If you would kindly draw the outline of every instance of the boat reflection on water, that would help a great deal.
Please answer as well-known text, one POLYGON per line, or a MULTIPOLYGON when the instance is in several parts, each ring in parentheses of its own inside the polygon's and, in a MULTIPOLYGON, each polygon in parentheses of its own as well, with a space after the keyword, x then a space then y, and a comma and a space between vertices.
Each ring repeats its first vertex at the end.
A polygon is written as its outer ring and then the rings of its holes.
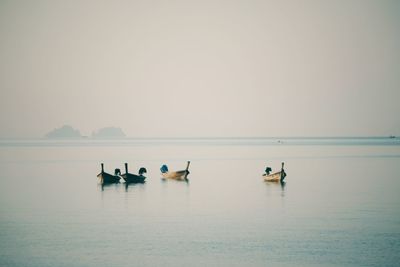
POLYGON ((130 183, 128 182, 124 183, 125 190, 127 193, 130 186, 131 189, 139 186, 143 186, 146 182, 144 181, 142 182, 134 182, 130 183))
POLYGON ((143 186, 146 182, 127 183, 125 183, 118 182, 114 182, 110 183, 100 183, 98 184, 101 189, 101 191, 103 191, 108 188, 120 189, 120 186, 124 186, 126 192, 128 192, 129 187, 130 188, 138 187, 139 186, 143 186))
POLYGON ((104 189, 112 186, 116 187, 119 186, 120 182, 119 181, 117 182, 103 182, 99 183, 100 187, 101 187, 101 191, 104 191, 104 189))
POLYGON ((285 189, 286 183, 285 181, 280 181, 279 183, 281 187, 282 191, 286 190, 285 189))
POLYGON ((187 179, 171 179, 162 177, 161 179, 162 183, 167 183, 169 181, 175 181, 177 183, 185 184, 189 185, 189 179, 185 178, 187 179))
POLYGON ((265 181, 265 185, 266 184, 272 188, 276 188, 280 187, 281 191, 281 196, 283 197, 285 196, 285 192, 286 182, 284 181, 265 181))

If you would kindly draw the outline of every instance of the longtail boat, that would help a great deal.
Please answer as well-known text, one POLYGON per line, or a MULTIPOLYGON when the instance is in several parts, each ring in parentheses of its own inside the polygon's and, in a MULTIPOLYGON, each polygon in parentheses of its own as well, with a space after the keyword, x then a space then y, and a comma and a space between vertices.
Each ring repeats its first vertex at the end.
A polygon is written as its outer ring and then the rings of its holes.
POLYGON ((101 174, 100 172, 97 176, 102 184, 107 183, 117 183, 119 182, 121 178, 117 175, 120 173, 119 169, 115 169, 115 175, 110 174, 105 172, 104 169, 104 165, 105 164, 101 163, 101 174))
POLYGON ((266 181, 279 182, 277 181, 283 182, 284 179, 287 175, 285 171, 284 170, 284 162, 282 162, 282 166, 280 171, 271 174, 272 169, 269 167, 267 167, 265 171, 267 173, 263 174, 263 176, 264 180, 266 181))
POLYGON ((129 164, 125 163, 125 174, 123 174, 121 175, 123 179, 124 179, 126 183, 144 183, 146 178, 143 174, 148 172, 147 171, 144 167, 143 169, 143 167, 139 169, 138 175, 129 173, 128 170, 128 165, 129 164))
POLYGON ((190 160, 189 162, 188 160, 187 165, 185 170, 175 171, 169 171, 167 165, 164 165, 160 168, 163 179, 167 179, 182 180, 186 181, 188 180, 187 177, 190 172, 189 171, 190 160))

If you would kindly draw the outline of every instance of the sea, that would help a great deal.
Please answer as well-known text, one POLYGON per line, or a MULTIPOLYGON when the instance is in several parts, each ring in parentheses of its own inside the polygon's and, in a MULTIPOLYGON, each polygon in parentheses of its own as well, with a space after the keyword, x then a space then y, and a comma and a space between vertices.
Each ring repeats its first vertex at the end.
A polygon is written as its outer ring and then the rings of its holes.
POLYGON ((400 139, 386 137, 300 138, 151 138, 112 140, 83 139, 79 140, 0 140, 0 267, 79 267, 166 266, 345 266, 400 266, 400 139), (126 184, 123 180, 117 184, 101 185, 97 177, 102 162, 106 172, 113 173, 116 167, 124 172, 124 163, 129 163, 129 172, 136 173, 141 166, 147 169, 145 184, 126 184), (188 181, 161 180, 160 167, 165 163, 170 170, 184 170, 190 160, 188 181), (273 172, 280 170, 283 161, 287 175, 283 183, 265 182, 262 176, 266 167, 271 167, 273 172))

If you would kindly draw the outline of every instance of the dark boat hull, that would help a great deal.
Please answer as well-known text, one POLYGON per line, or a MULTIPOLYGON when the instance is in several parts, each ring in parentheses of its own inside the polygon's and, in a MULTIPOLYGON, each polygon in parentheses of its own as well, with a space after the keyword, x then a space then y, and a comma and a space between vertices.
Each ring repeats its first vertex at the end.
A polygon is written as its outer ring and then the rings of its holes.
POLYGON ((120 177, 118 176, 112 175, 108 173, 104 172, 101 173, 96 176, 100 179, 101 183, 118 183, 120 181, 120 177))
POLYGON ((123 179, 124 179, 126 183, 144 183, 146 178, 145 176, 141 175, 137 175, 129 173, 126 173, 121 175, 123 179))

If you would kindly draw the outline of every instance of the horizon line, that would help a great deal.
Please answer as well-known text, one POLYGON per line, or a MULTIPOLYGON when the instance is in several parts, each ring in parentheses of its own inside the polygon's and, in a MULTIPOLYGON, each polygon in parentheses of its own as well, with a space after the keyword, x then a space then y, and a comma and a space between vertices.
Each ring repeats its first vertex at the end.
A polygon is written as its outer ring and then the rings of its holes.
POLYGON ((355 139, 378 138, 389 138, 393 139, 395 138, 399 138, 400 136, 392 135, 348 135, 326 136, 304 136, 301 135, 297 136, 206 136, 184 137, 164 137, 160 136, 142 137, 144 136, 138 137, 127 136, 123 137, 93 137, 89 136, 73 137, 56 137, 52 138, 44 137, 0 137, 0 140, 127 140, 131 139, 133 140, 137 139, 141 140, 146 139, 153 139, 155 140, 160 139, 175 140, 184 139, 188 140, 201 139, 355 139))

